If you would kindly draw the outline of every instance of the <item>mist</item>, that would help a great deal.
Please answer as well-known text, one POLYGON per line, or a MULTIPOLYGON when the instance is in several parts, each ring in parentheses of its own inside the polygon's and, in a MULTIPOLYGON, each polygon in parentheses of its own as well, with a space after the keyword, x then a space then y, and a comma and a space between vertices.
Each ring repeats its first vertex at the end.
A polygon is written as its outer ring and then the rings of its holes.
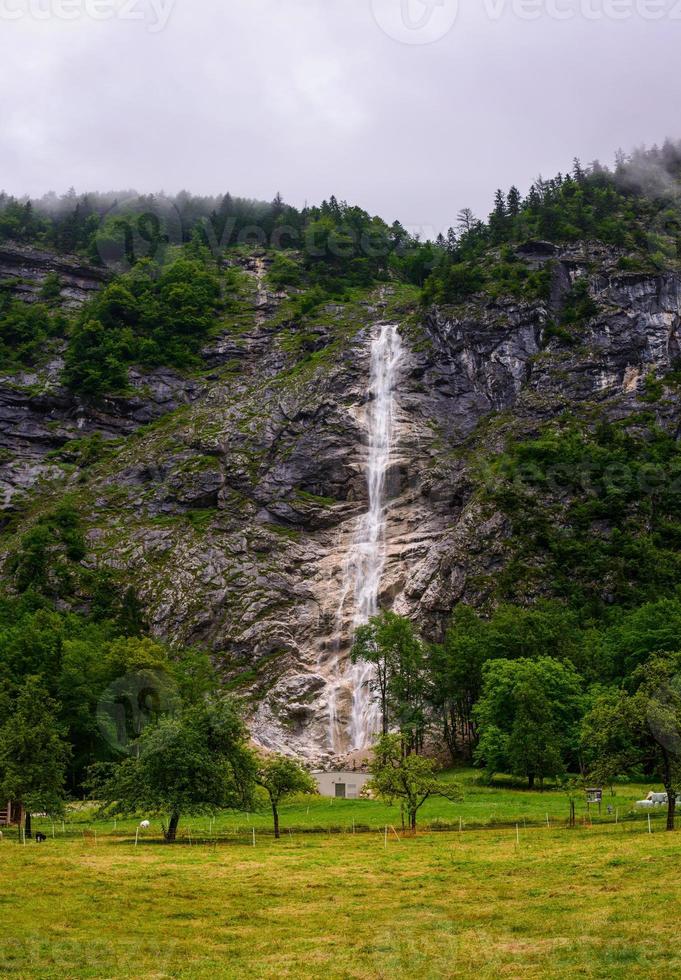
POLYGON ((293 5, 269 0, 172 0, 151 2, 71 0, 69 20, 56 0, 0 5, 0 98, 3 119, 1 187, 17 196, 130 187, 141 193, 161 192, 216 196, 226 191, 247 198, 270 201, 277 191, 296 208, 336 195, 428 236, 454 223, 458 210, 467 205, 480 215, 489 213, 495 188, 516 184, 524 193, 537 177, 571 169, 573 157, 613 164, 614 151, 678 136, 679 77, 672 5, 656 20, 645 15, 645 8, 632 3, 628 17, 616 17, 608 5, 563 4, 574 16, 560 20, 549 3, 530 20, 518 4, 443 1, 442 6, 411 0, 406 23, 397 0, 301 0, 293 5))

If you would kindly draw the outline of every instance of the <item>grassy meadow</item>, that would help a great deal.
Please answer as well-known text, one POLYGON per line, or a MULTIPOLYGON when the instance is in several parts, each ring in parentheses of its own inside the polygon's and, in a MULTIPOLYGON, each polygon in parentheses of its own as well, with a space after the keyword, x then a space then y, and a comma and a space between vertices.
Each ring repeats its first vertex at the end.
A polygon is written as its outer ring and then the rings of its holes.
POLYGON ((631 803, 651 787, 622 786, 615 802, 617 816, 580 813, 577 830, 565 829, 568 805, 563 793, 479 786, 464 773, 465 800, 458 805, 435 799, 424 808, 421 832, 414 840, 401 835, 398 810, 371 801, 299 800, 282 808, 283 840, 273 840, 266 814, 224 814, 212 823, 204 817, 186 821, 183 838, 173 847, 162 845, 157 820, 135 846, 135 821, 98 820, 90 809, 73 810, 64 826, 37 819, 49 841, 22 845, 13 831, 6 833, 0 847, 0 976, 29 978, 306 977, 352 978, 531 977, 631 977, 681 969, 677 924, 681 913, 681 836, 663 833, 662 814, 654 815, 649 832, 647 815, 632 815, 631 803), (386 823, 397 829, 384 839, 386 823))

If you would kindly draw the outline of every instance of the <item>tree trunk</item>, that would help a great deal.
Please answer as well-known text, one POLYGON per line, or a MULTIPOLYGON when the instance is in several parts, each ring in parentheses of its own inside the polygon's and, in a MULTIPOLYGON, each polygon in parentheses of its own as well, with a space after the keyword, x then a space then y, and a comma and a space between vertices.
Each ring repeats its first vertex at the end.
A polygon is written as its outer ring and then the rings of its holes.
POLYGON ((272 802, 272 808, 274 827, 274 831, 275 839, 280 839, 280 835, 279 816, 277 806, 272 802))
POLYGON ((444 707, 442 715, 443 727, 443 737, 448 749, 452 762, 456 762, 457 757, 456 734, 456 730, 450 719, 448 707, 444 707))
POLYGON ((530 790, 534 789, 535 785, 535 777, 534 773, 530 773, 529 775, 528 773, 528 787, 530 790))
POLYGON ((666 827, 667 831, 675 831, 675 826, 676 796, 675 794, 674 787, 670 787, 668 790, 667 826, 666 827))
POLYGON ((165 834, 165 839, 167 843, 174 843, 176 840, 177 833, 180 817, 180 813, 174 810, 171 814, 168 829, 165 834))
POLYGON ((667 822, 666 831, 675 831, 676 792, 672 773, 672 762, 669 753, 662 747, 664 785, 668 798, 667 822))
POLYGON ((411 831, 415 836, 417 825, 417 809, 411 809, 409 814, 410 818, 410 827, 411 831))
POLYGON ((31 815, 30 808, 27 808, 25 812, 25 823, 24 834, 26 839, 32 839, 31 815))

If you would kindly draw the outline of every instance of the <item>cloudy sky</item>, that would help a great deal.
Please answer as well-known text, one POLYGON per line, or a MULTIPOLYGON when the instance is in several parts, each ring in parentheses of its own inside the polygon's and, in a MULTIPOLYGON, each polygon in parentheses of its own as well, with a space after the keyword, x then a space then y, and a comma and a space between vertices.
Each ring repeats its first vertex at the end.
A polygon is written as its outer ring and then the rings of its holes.
POLYGON ((681 37, 681 0, 457 0, 358 0, 0 0, 0 187, 15 194, 117 188, 235 194, 270 199, 278 189, 291 203, 315 202, 332 193, 386 217, 426 229, 446 227, 464 205, 486 214, 495 188, 516 183, 525 191, 539 172, 549 176, 570 166, 573 156, 610 162, 615 149, 681 136, 679 48, 681 37))

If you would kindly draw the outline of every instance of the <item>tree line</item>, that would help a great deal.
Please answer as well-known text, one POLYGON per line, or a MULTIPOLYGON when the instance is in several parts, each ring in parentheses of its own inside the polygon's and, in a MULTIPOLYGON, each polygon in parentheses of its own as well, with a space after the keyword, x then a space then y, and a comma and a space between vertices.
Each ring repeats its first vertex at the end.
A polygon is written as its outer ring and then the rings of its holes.
POLYGON ((580 622, 576 614, 558 603, 544 602, 530 608, 502 604, 487 618, 465 605, 458 606, 441 643, 424 643, 411 621, 386 610, 358 630, 352 656, 375 664, 374 696, 381 709, 382 734, 397 733, 403 756, 431 754, 436 747, 445 745, 451 763, 471 762, 482 769, 490 780, 498 772, 525 778, 529 788, 543 787, 547 779, 562 782, 579 773, 583 782, 612 785, 618 780, 633 777, 661 780, 669 797, 668 826, 673 830, 676 800, 681 791, 681 654, 678 642, 681 613, 681 593, 612 617, 611 625, 580 622))
MULTIPOLYGON (((271 202, 258 202, 225 195, 218 197, 98 194, 51 196, 36 202, 0 195, 0 239, 77 254, 112 271, 113 281, 80 315, 67 317, 60 306, 60 284, 53 274, 43 285, 37 303, 25 304, 13 296, 10 281, 0 286, 0 356, 10 369, 36 365, 45 354, 46 342, 67 338, 68 346, 64 383, 86 399, 125 387, 130 364, 150 367, 165 364, 184 370, 198 366, 201 347, 230 309, 236 287, 231 267, 239 256, 255 247, 266 248, 270 261, 269 285, 296 298, 290 309, 292 323, 300 325, 329 301, 344 302, 355 290, 395 281, 417 286, 423 305, 464 303, 477 295, 495 298, 509 294, 530 301, 549 298, 552 279, 551 261, 536 269, 516 252, 519 244, 538 239, 564 244, 597 239, 620 250, 619 265, 624 270, 651 271, 677 264, 681 256, 681 221, 679 209, 681 145, 669 141, 662 147, 618 157, 613 171, 596 162, 585 167, 576 159, 571 173, 536 181, 524 198, 516 186, 496 192, 493 209, 486 220, 478 219, 468 207, 461 210, 455 226, 431 240, 332 196, 317 206, 294 208, 277 195, 271 202)), ((568 299, 555 335, 568 336, 571 324, 584 322, 594 311, 584 284, 568 299)))

